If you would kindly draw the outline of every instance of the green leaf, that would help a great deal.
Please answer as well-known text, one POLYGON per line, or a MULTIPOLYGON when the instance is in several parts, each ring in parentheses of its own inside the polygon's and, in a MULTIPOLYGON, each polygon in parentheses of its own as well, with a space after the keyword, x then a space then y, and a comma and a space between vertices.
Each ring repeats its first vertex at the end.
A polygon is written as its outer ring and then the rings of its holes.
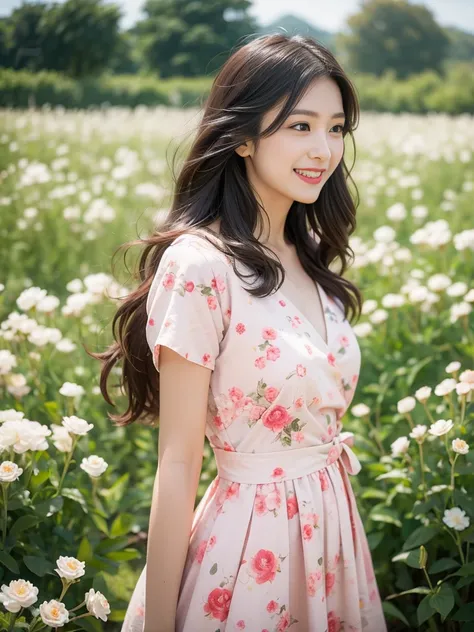
POLYGON ((54 573, 54 567, 53 563, 46 559, 42 557, 34 556, 23 556, 23 562, 29 570, 38 576, 42 577, 48 573, 54 573))
POLYGON ((403 550, 406 551, 414 548, 426 543, 438 534, 439 530, 435 527, 426 526, 422 526, 412 532, 403 545, 403 550))
POLYGON ((454 574, 462 576, 467 576, 474 575, 474 562, 469 562, 471 563, 465 564, 454 574))
POLYGON ((388 479, 398 479, 409 480, 409 478, 407 470, 397 469, 392 469, 390 471, 380 475, 375 478, 376 481, 388 479))
POLYGON ((210 572, 211 575, 213 575, 217 572, 218 568, 218 567, 217 563, 214 563, 209 572, 210 572))
POLYGON ((106 535, 109 536, 109 531, 107 521, 100 515, 94 512, 89 515, 94 523, 99 530, 106 535))
POLYGON ((429 574, 434 574, 445 571, 455 568, 459 567, 459 563, 455 560, 450 558, 441 558, 435 561, 429 568, 429 574))
POLYGON ((435 608, 431 605, 430 600, 433 595, 428 595, 419 603, 417 610, 417 617, 418 625, 420 626, 434 615, 436 612, 435 608))
POLYGON ((371 511, 369 515, 370 519, 377 522, 383 522, 396 525, 401 528, 402 524, 399 518, 399 512, 384 506, 375 506, 371 511))
POLYGON ((82 561, 90 563, 93 558, 93 551, 90 543, 87 537, 83 537, 80 544, 76 557, 80 561, 82 561))
POLYGON ((417 587, 402 592, 390 595, 385 599, 391 599, 408 594, 426 594, 424 595, 431 593, 430 589, 425 587, 417 587))
POLYGON ((55 488, 58 488, 59 482, 59 478, 58 465, 56 461, 52 459, 51 458, 48 462, 48 466, 49 478, 52 484, 55 488))
POLYGON ((35 507, 35 512, 40 516, 45 517, 49 517, 61 510, 63 507, 64 501, 62 495, 49 499, 45 500, 36 504, 35 507))
POLYGON ((382 605, 385 615, 391 616, 400 620, 409 628, 409 623, 404 615, 394 604, 384 601, 383 601, 382 605))
POLYGON ((58 409, 58 403, 55 401, 48 401, 44 403, 44 406, 50 418, 53 423, 60 422, 61 418, 61 416, 58 409))
POLYGON ((445 583, 443 583, 435 594, 430 597, 430 605, 438 612, 445 617, 447 616, 454 606, 455 601, 453 593, 449 586, 445 583))
POLYGON ((132 526, 135 524, 136 518, 131 514, 121 513, 123 514, 119 514, 112 524, 110 531, 110 537, 114 538, 122 536, 128 534, 131 530, 132 526))
POLYGON ((19 574, 19 569, 18 565, 16 561, 11 555, 4 551, 0 551, 0 563, 1 563, 7 567, 12 573, 19 574))
POLYGON ((373 551, 383 540, 385 536, 385 534, 381 531, 377 532, 374 532, 367 534, 367 538, 369 545, 370 550, 373 551))
POLYGON ((10 530, 10 534, 16 536, 23 531, 31 528, 36 525, 40 522, 36 516, 32 515, 24 515, 17 519, 16 521, 12 526, 10 530))
POLYGON ((141 558, 141 553, 136 549, 129 548, 121 551, 111 552, 105 556, 113 561, 128 561, 141 558))
POLYGON ((76 488, 63 488, 62 493, 63 497, 68 498, 78 503, 86 514, 88 513, 88 508, 87 503, 82 493, 76 488))
POLYGON ((402 561, 406 563, 410 567, 419 569, 423 568, 423 563, 426 563, 425 554, 426 556, 426 549, 424 554, 422 550, 425 547, 420 547, 419 549, 413 550, 409 552, 403 552, 393 557, 392 560, 394 562, 398 561, 402 561))
POLYGON ((473 602, 466 604, 462 605, 458 611, 451 617, 452 620, 457 621, 474 621, 474 603, 473 602))
POLYGON ((97 554, 105 554, 110 552, 124 549, 127 546, 129 539, 128 537, 120 537, 118 538, 105 538, 97 545, 95 550, 97 554))

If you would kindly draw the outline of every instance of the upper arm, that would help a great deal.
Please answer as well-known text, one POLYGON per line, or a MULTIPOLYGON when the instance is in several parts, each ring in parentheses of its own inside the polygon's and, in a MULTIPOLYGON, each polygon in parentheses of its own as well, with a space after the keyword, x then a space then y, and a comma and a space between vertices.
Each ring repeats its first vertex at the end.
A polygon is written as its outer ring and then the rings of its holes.
POLYGON ((208 401, 208 396, 211 373, 210 369, 189 361, 168 347, 163 344, 159 358, 160 380, 159 463, 168 462, 188 464, 191 469, 201 469, 204 443, 208 401))

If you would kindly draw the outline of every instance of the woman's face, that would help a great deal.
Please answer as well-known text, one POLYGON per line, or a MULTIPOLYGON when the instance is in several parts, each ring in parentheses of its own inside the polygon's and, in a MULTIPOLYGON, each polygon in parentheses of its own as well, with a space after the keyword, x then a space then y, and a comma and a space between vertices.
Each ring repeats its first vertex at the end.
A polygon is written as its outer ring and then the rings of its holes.
MULTIPOLYGON (((344 149, 343 129, 344 121, 342 97, 337 83, 331 78, 323 77, 317 79, 296 106, 294 110, 308 110, 316 114, 293 112, 278 130, 269 137, 261 138, 257 150, 251 141, 239 147, 236 151, 245 158, 248 178, 251 184, 263 201, 265 210, 287 210, 295 200, 307 204, 314 203, 318 198, 321 190, 343 157, 344 149), (325 169, 320 182, 306 182, 298 176, 294 169, 325 169)), ((282 106, 278 106, 264 115, 261 130, 265 130, 275 119, 282 106)))

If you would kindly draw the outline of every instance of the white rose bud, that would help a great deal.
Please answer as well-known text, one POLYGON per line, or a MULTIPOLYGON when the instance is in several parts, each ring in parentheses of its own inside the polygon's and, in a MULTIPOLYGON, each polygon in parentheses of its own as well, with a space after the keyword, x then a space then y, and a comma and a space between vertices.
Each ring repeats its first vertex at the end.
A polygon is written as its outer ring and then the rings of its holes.
POLYGON ((391 444, 392 456, 396 457, 406 453, 409 447, 409 439, 405 436, 399 438, 391 444))
POLYGON ((0 483, 9 483, 17 480, 22 473, 23 473, 23 469, 18 467, 18 465, 10 461, 5 461, 0 464, 0 483))
POLYGON ((12 580, 8 586, 4 584, 1 586, 0 600, 3 604, 6 610, 13 613, 19 612, 21 608, 27 608, 37 601, 38 589, 31 582, 21 579, 17 580, 12 580))
POLYGON ((103 458, 96 455, 91 455, 91 456, 83 458, 80 467, 92 477, 99 477, 104 473, 108 466, 108 464, 103 458))
POLYGON ((397 408, 398 412, 402 414, 405 413, 412 411, 415 407, 416 405, 416 401, 414 397, 409 396, 409 397, 404 398, 397 403, 397 408))
POLYGON ((57 449, 62 452, 69 452, 72 448, 73 441, 71 436, 66 428, 62 425, 52 424, 51 429, 53 433, 52 441, 56 448, 57 449))
POLYGON ((427 386, 423 386, 418 389, 415 393, 415 397, 420 403, 424 403, 428 399, 431 394, 432 390, 431 387, 427 386))
POLYGON ((424 437, 427 431, 427 426, 425 425, 418 425, 413 428, 413 429, 409 434, 410 437, 418 441, 424 437))
POLYGON ((79 578, 85 574, 85 562, 80 561, 73 557, 60 556, 56 562, 57 566, 55 570, 59 576, 64 578, 69 581, 73 581, 79 578))
POLYGON ((102 593, 93 589, 91 589, 85 594, 85 598, 87 610, 97 618, 107 622, 107 616, 111 611, 110 606, 108 601, 102 593))
POLYGON ((60 627, 69 622, 69 613, 64 604, 56 600, 52 600, 48 602, 44 601, 40 606, 40 615, 42 620, 45 624, 54 628, 60 627))

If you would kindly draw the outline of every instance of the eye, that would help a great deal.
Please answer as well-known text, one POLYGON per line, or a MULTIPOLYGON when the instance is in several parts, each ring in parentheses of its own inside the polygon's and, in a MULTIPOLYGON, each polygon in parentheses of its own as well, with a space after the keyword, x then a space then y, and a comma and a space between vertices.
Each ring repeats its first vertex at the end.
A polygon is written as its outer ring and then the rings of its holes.
MULTIPOLYGON (((309 129, 309 124, 307 123, 298 123, 292 126, 291 125, 291 129, 294 129, 299 126, 307 126, 309 129)), ((344 129, 343 125, 337 124, 339 125, 336 125, 332 128, 340 128, 340 131, 336 133, 343 133, 344 129)), ((299 131, 298 129, 297 131, 299 131)))

